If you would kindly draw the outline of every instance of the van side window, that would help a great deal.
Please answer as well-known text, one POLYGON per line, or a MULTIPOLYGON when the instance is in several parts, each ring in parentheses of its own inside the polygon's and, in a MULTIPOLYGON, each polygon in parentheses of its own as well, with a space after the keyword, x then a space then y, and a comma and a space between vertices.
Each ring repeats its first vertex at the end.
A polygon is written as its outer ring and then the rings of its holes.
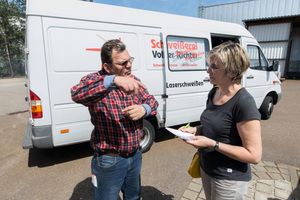
POLYGON ((239 38, 238 37, 234 37, 226 35, 227 36, 223 35, 212 35, 211 38, 212 47, 218 46, 219 45, 223 43, 228 41, 232 41, 234 43, 240 43, 239 40, 239 38))
POLYGON ((179 36, 168 36, 167 39, 167 48, 168 62, 170 71, 175 71, 198 70, 206 70, 206 57, 209 51, 209 44, 207 39, 203 38, 177 37, 179 36))
POLYGON ((268 63, 261 50, 258 46, 250 45, 247 46, 247 50, 250 60, 250 68, 256 70, 267 70, 268 64, 268 63))

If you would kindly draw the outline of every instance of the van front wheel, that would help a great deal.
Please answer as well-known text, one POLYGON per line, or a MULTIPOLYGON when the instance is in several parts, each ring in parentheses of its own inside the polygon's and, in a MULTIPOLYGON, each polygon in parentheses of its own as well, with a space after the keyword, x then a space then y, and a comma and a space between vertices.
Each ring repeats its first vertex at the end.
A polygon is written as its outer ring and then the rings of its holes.
POLYGON ((149 121, 145 120, 143 120, 144 127, 143 128, 143 134, 141 142, 142 150, 143 153, 147 152, 151 147, 154 141, 155 137, 155 130, 153 126, 149 121))
POLYGON ((273 111, 274 106, 273 99, 271 96, 266 96, 259 110, 261 114, 261 119, 269 119, 273 111))

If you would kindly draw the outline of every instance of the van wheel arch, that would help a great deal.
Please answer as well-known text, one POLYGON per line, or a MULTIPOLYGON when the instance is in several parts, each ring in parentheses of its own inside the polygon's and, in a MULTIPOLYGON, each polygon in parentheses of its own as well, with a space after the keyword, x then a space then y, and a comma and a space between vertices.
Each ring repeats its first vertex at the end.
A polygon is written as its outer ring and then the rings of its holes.
POLYGON ((155 129, 153 125, 149 121, 144 119, 143 122, 143 134, 141 142, 142 150, 143 154, 144 153, 150 150, 151 147, 154 142, 155 138, 155 129))
POLYGON ((274 108, 274 100, 272 96, 266 96, 260 108, 259 109, 259 110, 261 114, 261 119, 266 120, 270 118, 274 108))

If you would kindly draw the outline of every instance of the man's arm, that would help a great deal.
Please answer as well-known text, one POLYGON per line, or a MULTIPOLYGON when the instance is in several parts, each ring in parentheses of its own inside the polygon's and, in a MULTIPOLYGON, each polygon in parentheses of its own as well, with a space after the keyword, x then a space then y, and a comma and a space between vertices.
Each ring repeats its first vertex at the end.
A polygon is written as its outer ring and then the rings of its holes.
POLYGON ((132 105, 127 107, 128 108, 123 109, 123 114, 133 120, 137 120, 143 117, 145 117, 149 115, 155 115, 157 112, 158 103, 154 97, 154 96, 149 94, 149 93, 145 87, 141 87, 140 86, 138 95, 135 97, 139 99, 139 104, 132 105))
POLYGON ((106 96, 108 93, 114 86, 108 85, 104 85, 105 79, 104 81, 104 76, 100 76, 98 73, 94 73, 86 76, 81 79, 79 84, 76 85, 71 88, 71 95, 72 99, 74 102, 82 104, 86 106, 89 106, 94 104, 106 96))
POLYGON ((157 113, 157 109, 159 104, 157 101, 154 97, 154 96, 149 94, 148 90, 144 89, 141 88, 142 100, 142 105, 145 109, 147 113, 146 116, 151 115, 155 115, 157 113))
POLYGON ((138 95, 139 91, 140 88, 147 89, 147 88, 143 83, 138 80, 135 79, 131 77, 118 76, 114 76, 114 80, 113 81, 117 88, 119 88, 123 91, 128 94, 132 94, 133 93, 134 95, 138 95))

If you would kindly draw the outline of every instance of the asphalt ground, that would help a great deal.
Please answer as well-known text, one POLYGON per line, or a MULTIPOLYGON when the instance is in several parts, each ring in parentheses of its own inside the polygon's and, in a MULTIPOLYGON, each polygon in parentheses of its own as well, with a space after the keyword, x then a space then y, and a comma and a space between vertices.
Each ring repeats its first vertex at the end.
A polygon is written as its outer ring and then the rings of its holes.
MULTIPOLYGON (((24 99, 26 95, 26 91, 24 85, 26 81, 23 77, 13 79, 0 79, 0 164, 0 199, 6 200, 35 199, 93 199, 90 175, 90 161, 92 156, 92 152, 88 143, 74 145, 45 150, 37 149, 22 149, 22 141, 26 124, 29 117, 28 108, 24 99)), ((175 139, 172 135, 162 130, 158 132, 155 142, 151 149, 143 155, 142 178, 142 198, 145 200, 161 200, 181 199, 193 180, 188 174, 187 170, 195 150, 193 147, 187 145, 178 138, 175 139)), ((276 107, 270 119, 262 122, 263 154, 263 162, 269 163, 273 163, 290 167, 300 167, 300 155, 298 151, 300 142, 299 131, 300 126, 299 121, 300 109, 299 105, 300 99, 300 80, 286 80, 282 82, 282 99, 276 107)))

